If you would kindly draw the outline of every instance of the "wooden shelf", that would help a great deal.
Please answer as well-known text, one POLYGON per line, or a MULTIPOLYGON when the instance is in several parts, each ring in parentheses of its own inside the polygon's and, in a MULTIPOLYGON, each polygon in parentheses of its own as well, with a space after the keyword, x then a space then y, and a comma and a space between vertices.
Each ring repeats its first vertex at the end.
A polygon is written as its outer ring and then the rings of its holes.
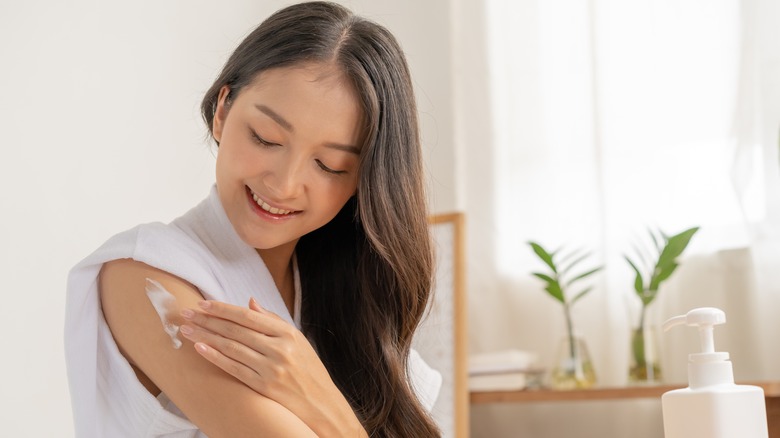
MULTIPOLYGON (((611 388, 598 388, 583 390, 559 391, 546 389, 510 391, 470 392, 471 404, 542 402, 583 402, 605 400, 656 398, 660 402, 661 395, 668 391, 685 387, 682 385, 661 385, 657 386, 642 386, 611 388)), ((768 425, 769 438, 780 438, 780 382, 775 381, 771 382, 738 382, 738 383, 758 386, 763 388, 765 396, 768 425)))
MULTIPOLYGON (((560 391, 547 389, 509 391, 471 392, 470 399, 472 404, 492 403, 535 402, 584 401, 620 399, 649 398, 659 398, 665 392, 684 387, 684 385, 659 385, 657 386, 641 386, 587 389, 581 390, 560 391)), ((775 398, 780 397, 780 382, 744 382, 741 384, 748 384, 762 387, 767 398, 775 398)))

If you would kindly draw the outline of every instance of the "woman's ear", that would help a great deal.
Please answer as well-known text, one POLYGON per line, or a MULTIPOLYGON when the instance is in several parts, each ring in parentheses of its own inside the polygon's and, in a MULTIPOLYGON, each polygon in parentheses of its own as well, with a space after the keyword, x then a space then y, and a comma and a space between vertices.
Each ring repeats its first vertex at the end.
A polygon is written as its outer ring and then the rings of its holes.
POLYGON ((220 143, 226 117, 229 109, 230 103, 229 97, 231 89, 227 85, 223 85, 220 89, 212 123, 212 134, 218 145, 220 143))

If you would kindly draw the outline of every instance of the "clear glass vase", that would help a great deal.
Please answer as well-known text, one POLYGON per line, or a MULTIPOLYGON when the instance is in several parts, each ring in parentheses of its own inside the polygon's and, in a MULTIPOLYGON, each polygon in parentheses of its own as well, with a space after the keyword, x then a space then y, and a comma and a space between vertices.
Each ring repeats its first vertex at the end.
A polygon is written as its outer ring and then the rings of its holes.
POLYGON ((662 373, 660 365, 657 331, 654 326, 646 326, 633 329, 631 336, 631 342, 629 372, 628 380, 630 385, 652 385, 662 383, 662 373))
POLYGON ((596 374, 585 343, 583 339, 578 336, 565 336, 561 341, 559 351, 555 365, 551 373, 551 388, 558 390, 587 389, 594 386, 597 382, 596 374))

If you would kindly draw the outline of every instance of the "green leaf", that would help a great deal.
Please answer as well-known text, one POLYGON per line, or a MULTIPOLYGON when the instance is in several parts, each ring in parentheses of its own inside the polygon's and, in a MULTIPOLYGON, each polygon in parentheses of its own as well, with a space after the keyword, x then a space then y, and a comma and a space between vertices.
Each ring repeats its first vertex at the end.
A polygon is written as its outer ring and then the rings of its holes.
POLYGON ((598 267, 591 270, 578 275, 569 281, 568 280, 568 285, 570 285, 577 281, 585 278, 601 270, 604 267, 598 267))
POLYGON ((536 254, 547 266, 551 268, 554 273, 557 273, 557 269, 553 261, 552 255, 545 250, 542 246, 534 242, 528 242, 528 243, 536 254))
POLYGON ((657 265, 658 266, 662 266, 670 264, 674 262, 676 258, 680 256, 689 243, 694 234, 699 230, 698 226, 684 231, 676 235, 669 237, 665 246, 661 252, 657 265))
POLYGON ((571 300, 570 305, 572 305, 588 293, 593 290, 593 287, 589 287, 584 290, 580 292, 571 300))
POLYGON ((640 271, 631 259, 626 256, 624 256, 625 259, 633 269, 635 271, 636 275, 634 286, 636 292, 641 298, 644 292, 644 281, 642 275, 640 271))
POLYGON ((650 283, 649 290, 656 291, 660 286, 660 284, 671 276, 678 266, 674 261, 671 265, 666 265, 662 267, 657 269, 650 283))
POLYGON ((558 281, 548 275, 542 273, 534 272, 532 275, 546 282, 545 290, 554 298, 559 301, 563 303, 565 302, 563 291, 558 281))
POLYGON ((548 283, 556 283, 556 280, 555 280, 551 277, 545 274, 535 272, 531 274, 541 279, 548 283))
POLYGON ((666 245, 663 249, 660 254, 650 282, 649 290, 657 290, 661 282, 669 278, 677 267, 676 259, 679 257, 688 245, 694 234, 698 231, 699 227, 694 227, 668 238, 666 245))
POLYGON ((571 283, 587 277, 599 271, 602 267, 595 268, 577 275, 568 283, 564 285, 564 275, 570 271, 581 262, 591 255, 582 249, 578 249, 573 251, 565 251, 562 247, 553 252, 549 252, 536 242, 530 241, 528 243, 536 255, 553 271, 549 273, 533 272, 532 275, 542 280, 546 283, 545 291, 556 300, 560 302, 567 308, 575 301, 579 299, 591 289, 588 289, 582 292, 575 297, 574 301, 568 301, 566 292, 568 287, 571 283))
MULTIPOLYGON (((652 229, 648 228, 648 234, 649 234, 654 245, 654 248, 659 252, 660 252, 662 247, 659 240, 658 239, 652 229)), ((663 237, 663 233, 661 233, 662 235, 663 237)))
POLYGON ((640 266, 649 270, 653 265, 648 259, 650 257, 649 250, 642 250, 647 248, 642 247, 641 248, 636 242, 632 244, 632 248, 636 256, 637 263, 636 261, 635 266, 640 266))
MULTIPOLYGON (((567 273, 574 267, 585 259, 591 256, 591 255, 592 254, 587 252, 581 255, 580 255, 566 266, 561 268, 561 276, 565 275, 567 273)), ((563 265, 563 261, 561 261, 560 264, 563 265)))
POLYGON ((584 250, 583 248, 577 248, 559 257, 557 263, 560 267, 567 263, 572 259, 577 256, 581 254, 584 250))
POLYGON ((554 298, 562 303, 565 303, 565 299, 560 285, 556 282, 552 283, 549 283, 545 290, 554 298))

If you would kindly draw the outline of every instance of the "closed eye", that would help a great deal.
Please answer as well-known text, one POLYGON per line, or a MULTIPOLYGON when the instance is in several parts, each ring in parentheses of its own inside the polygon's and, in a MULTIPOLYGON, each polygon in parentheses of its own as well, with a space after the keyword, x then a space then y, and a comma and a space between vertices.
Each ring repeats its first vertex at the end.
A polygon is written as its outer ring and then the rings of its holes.
POLYGON ((270 142, 260 137, 257 133, 250 129, 250 133, 253 141, 258 144, 265 146, 280 146, 279 144, 270 142))
POLYGON ((316 160, 317 165, 324 171, 328 173, 337 175, 346 174, 347 172, 348 171, 340 170, 335 170, 330 168, 323 164, 320 160, 316 160))

